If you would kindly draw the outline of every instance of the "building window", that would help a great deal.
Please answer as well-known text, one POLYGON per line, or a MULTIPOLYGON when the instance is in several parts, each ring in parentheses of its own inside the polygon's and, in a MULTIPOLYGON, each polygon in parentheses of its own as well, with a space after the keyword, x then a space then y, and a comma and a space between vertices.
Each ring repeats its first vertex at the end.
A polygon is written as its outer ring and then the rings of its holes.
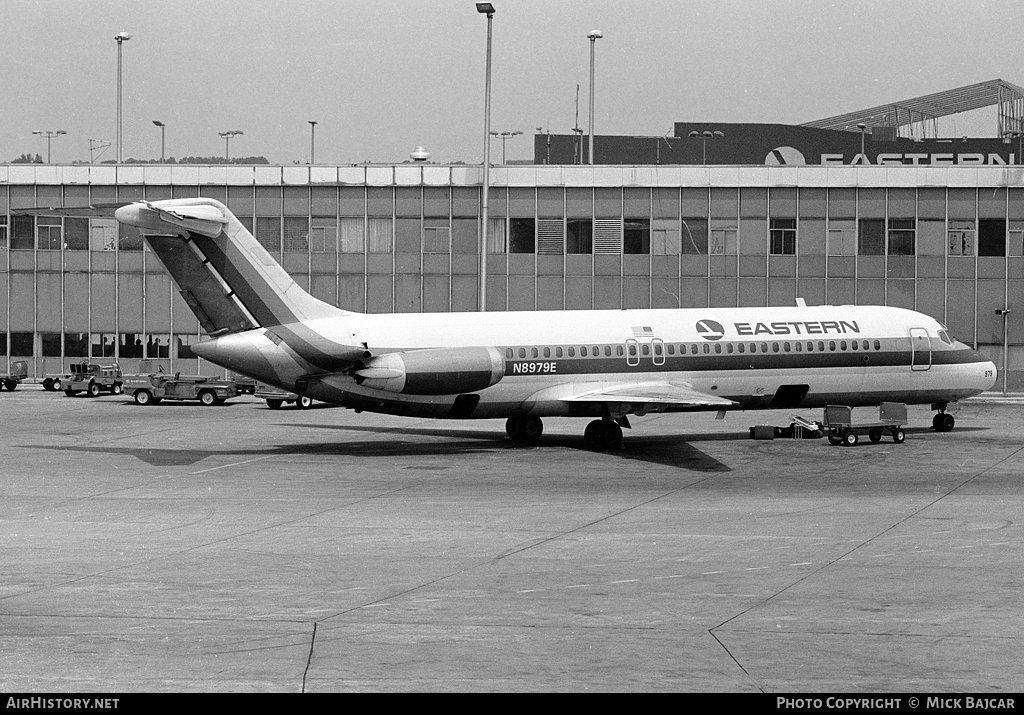
POLYGON ((796 255, 796 218, 790 218, 784 219, 779 218, 770 220, 770 253, 773 255, 796 255))
MULTIPOLYGON (((309 236, 310 246, 310 250, 314 253, 335 253, 337 250, 338 228, 338 220, 334 218, 313 218, 309 236)), ((363 222, 359 219, 360 224, 363 222)))
POLYGON ((828 255, 835 256, 851 256, 856 255, 856 224, 854 220, 846 219, 828 220, 827 248, 828 255))
POLYGON ((363 253, 365 249, 365 223, 362 217, 357 218, 343 217, 338 221, 339 245, 339 251, 345 253, 363 253))
POLYGON ((36 223, 37 246, 38 250, 61 250, 63 241, 62 220, 60 217, 47 216, 38 216, 36 223))
POLYGON ((192 350, 192 346, 198 342, 197 336, 193 335, 175 335, 176 347, 176 359, 196 359, 197 357, 192 350))
MULTIPOLYGON (((5 250, 7 247, 7 240, 8 236, 7 229, 7 216, 5 215, 0 216, 0 250, 5 250)), ((6 341, 3 346, 6 348, 6 341)))
POLYGON ((169 342, 170 336, 165 334, 161 335, 154 335, 152 334, 148 336, 145 347, 145 358, 152 359, 169 358, 169 342))
POLYGON ((1006 256, 1006 221, 1002 219, 980 219, 978 226, 978 256, 1006 256))
POLYGON ((890 218, 888 222, 888 255, 915 255, 916 231, 916 220, 912 218, 908 219, 894 219, 890 218))
POLYGON ((143 358, 143 344, 140 334, 130 333, 125 333, 120 335, 120 345, 118 353, 120 358, 143 358))
POLYGON ((118 249, 122 251, 143 251, 143 238, 141 233, 137 228, 123 224, 118 223, 118 249))
POLYGON ((9 247, 13 250, 31 250, 34 248, 35 226, 35 219, 31 216, 12 216, 13 228, 9 247))
POLYGON ((118 229, 116 220, 112 219, 90 219, 89 224, 89 244, 90 250, 97 251, 111 251, 116 249, 118 229))
POLYGON ((509 253, 534 253, 536 244, 535 231, 535 219, 529 218, 511 218, 509 221, 509 253))
POLYGON ((681 251, 681 235, 679 222, 675 219, 656 218, 652 221, 651 232, 651 254, 656 255, 679 255, 681 251))
POLYGON ((623 251, 623 220, 618 218, 599 218, 594 220, 594 253, 600 255, 621 255, 623 251))
POLYGON ((705 255, 709 254, 708 239, 708 220, 701 218, 682 218, 681 253, 685 255, 705 255))
POLYGON ((651 234, 650 219, 632 218, 626 218, 623 224, 623 254, 651 254, 651 234))
POLYGON ((40 333, 41 357, 61 357, 61 339, 62 337, 60 333, 40 333))
POLYGON ((393 237, 393 221, 389 218, 369 218, 367 223, 368 233, 368 251, 372 253, 390 253, 392 249, 393 237))
POLYGON ((506 229, 506 219, 503 217, 488 217, 487 226, 488 231, 487 236, 487 247, 488 253, 499 254, 506 253, 508 249, 506 229))
POLYGON ((954 256, 974 256, 975 231, 974 221, 950 220, 947 232, 947 240, 949 248, 949 255, 954 256))
POLYGON ((92 334, 91 339, 91 357, 98 358, 114 357, 116 337, 114 334, 92 334))
POLYGON ((64 333, 64 357, 84 358, 89 357, 89 335, 86 333, 64 333))
POLYGON ((884 255, 885 239, 885 234, 884 229, 885 223, 885 219, 860 219, 858 223, 858 255, 884 255))
POLYGON ((735 255, 736 252, 738 228, 735 219, 713 219, 710 228, 710 237, 708 253, 712 255, 735 255))
POLYGON ((445 254, 450 253, 451 235, 450 222, 448 218, 425 218, 423 221, 423 247, 424 253, 439 254, 445 254))
POLYGON ((10 355, 13 357, 30 357, 34 356, 34 348, 33 333, 29 332, 10 332, 10 355))
POLYGON ((537 222, 537 253, 549 255, 562 255, 564 251, 565 236, 564 233, 565 227, 562 219, 539 219, 537 222))
POLYGON ((281 248, 281 218, 277 217, 257 217, 255 225, 256 232, 255 235, 256 240, 267 250, 274 253, 280 252, 281 248))
POLYGON ((69 217, 64 219, 65 227, 65 248, 68 250, 88 250, 90 239, 90 223, 88 218, 79 218, 69 217))
POLYGON ((566 226, 566 252, 570 254, 589 254, 593 252, 593 223, 591 219, 568 219, 566 226))
POLYGON ((1009 223, 1008 238, 1009 236, 1009 255, 1017 257, 1024 256, 1024 221, 1020 220, 1011 220, 1009 223))
POLYGON ((309 219, 304 217, 284 217, 284 251, 292 253, 309 253, 309 219))

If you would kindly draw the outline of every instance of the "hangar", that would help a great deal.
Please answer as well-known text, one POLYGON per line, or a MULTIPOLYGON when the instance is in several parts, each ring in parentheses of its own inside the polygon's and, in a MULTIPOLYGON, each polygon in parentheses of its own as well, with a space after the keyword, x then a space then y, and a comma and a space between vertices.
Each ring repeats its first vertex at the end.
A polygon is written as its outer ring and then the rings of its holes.
MULTIPOLYGON (((487 310, 671 308, 808 303, 897 305, 931 314, 1005 368, 999 388, 1024 389, 1024 329, 1016 309, 1024 292, 1024 171, 1020 148, 1023 91, 1000 80, 979 86, 946 109, 860 112, 827 126, 677 123, 674 137, 595 137, 595 164, 584 163, 579 135, 536 134, 534 164, 494 166, 489 173, 487 310), (927 126, 939 112, 993 99, 1005 133, 998 139, 929 138, 927 126)), ((203 338, 198 322, 139 236, 89 208, 134 201, 208 195, 225 203, 297 280, 319 298, 359 312, 474 311, 477 307, 482 166, 418 163, 344 166, 0 165, 0 363, 25 358, 34 377, 65 371, 68 362, 116 358, 129 373, 145 358, 171 372, 212 374, 220 369, 201 364, 189 347, 203 338), (46 216, 21 213, 42 206, 82 209, 46 216)))

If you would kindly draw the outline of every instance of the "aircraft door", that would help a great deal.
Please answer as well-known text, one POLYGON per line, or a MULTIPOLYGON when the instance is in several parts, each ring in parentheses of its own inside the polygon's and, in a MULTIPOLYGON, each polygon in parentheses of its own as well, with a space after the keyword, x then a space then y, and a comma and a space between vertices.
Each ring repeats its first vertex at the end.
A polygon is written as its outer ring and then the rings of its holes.
POLYGON ((922 328, 910 328, 910 335, 912 355, 912 361, 911 366, 913 371, 923 371, 930 369, 932 357, 931 355, 930 340, 927 331, 922 328))
POLYGON ((640 354, 638 341, 631 338, 626 340, 626 355, 627 365, 631 367, 635 367, 639 365, 640 361, 640 354))

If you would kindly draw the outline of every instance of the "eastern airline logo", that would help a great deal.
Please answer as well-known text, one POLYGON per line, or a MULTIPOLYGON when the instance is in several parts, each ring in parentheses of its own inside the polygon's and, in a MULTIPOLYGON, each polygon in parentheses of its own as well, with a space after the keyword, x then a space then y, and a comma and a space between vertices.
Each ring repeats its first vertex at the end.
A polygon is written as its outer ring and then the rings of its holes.
POLYGON ((696 325, 697 332, 706 340, 717 341, 724 337, 724 327, 716 321, 704 319, 697 322, 696 325))

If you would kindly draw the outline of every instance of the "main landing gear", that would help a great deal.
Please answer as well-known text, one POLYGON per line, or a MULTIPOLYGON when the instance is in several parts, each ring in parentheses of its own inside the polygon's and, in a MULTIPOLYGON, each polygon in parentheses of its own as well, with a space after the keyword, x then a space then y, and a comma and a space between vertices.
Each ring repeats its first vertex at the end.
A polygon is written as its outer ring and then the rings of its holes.
MULTIPOLYGON (((584 441, 589 446, 600 449, 617 449, 621 446, 623 438, 622 427, 615 421, 604 419, 597 419, 589 423, 584 433, 584 441)), ((525 416, 509 417, 506 422, 506 431, 512 441, 522 443, 535 443, 543 433, 543 423, 540 417, 525 416)))

